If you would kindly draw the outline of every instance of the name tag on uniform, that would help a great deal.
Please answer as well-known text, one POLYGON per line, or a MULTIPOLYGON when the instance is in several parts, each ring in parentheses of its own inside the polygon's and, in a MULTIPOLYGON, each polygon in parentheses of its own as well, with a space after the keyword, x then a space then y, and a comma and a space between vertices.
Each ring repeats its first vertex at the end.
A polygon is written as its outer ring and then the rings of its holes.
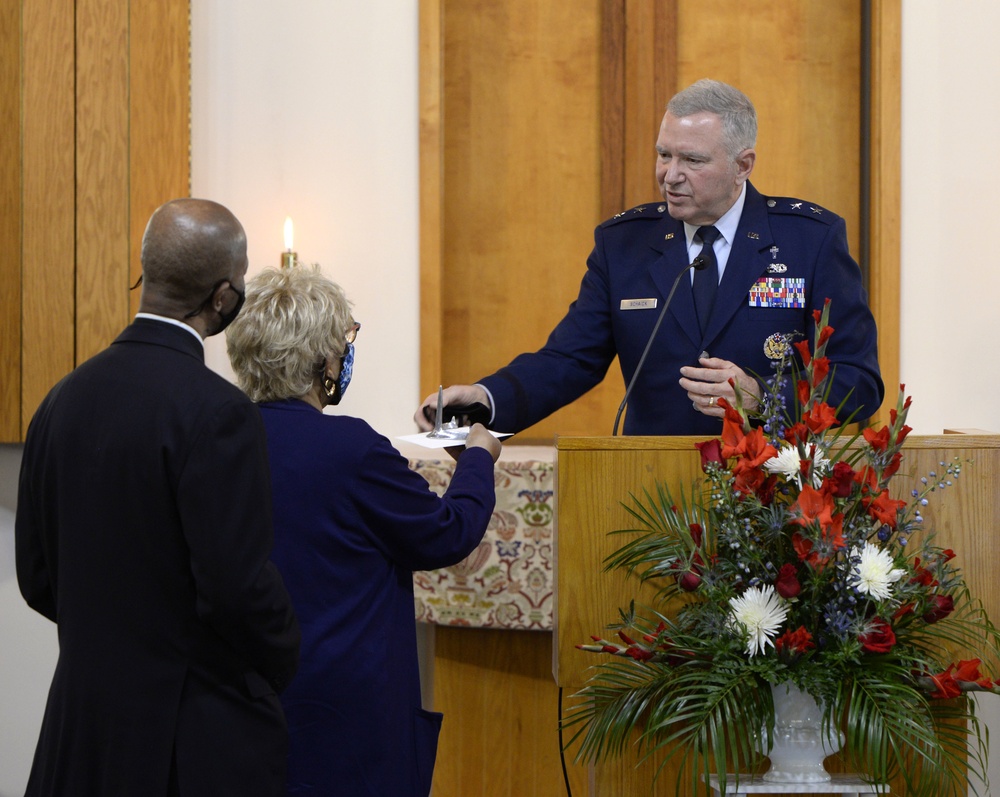
POLYGON ((621 299, 620 306, 620 310, 634 310, 655 309, 657 306, 657 298, 652 298, 621 299))
POLYGON ((749 294, 749 303, 750 307, 767 308, 789 308, 800 309, 805 307, 805 278, 766 277, 758 280, 751 288, 749 294))

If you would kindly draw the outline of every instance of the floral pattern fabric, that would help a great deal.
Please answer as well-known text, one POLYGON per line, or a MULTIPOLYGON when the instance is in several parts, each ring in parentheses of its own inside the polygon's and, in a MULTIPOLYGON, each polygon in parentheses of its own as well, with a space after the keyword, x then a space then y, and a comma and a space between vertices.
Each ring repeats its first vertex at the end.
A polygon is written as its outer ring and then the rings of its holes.
MULTIPOLYGON (((554 465, 550 462, 533 461, 517 462, 500 460, 495 467, 497 504, 484 539, 473 553, 458 564, 442 569, 414 573, 415 614, 418 621, 443 625, 530 630, 551 630, 553 625, 554 546, 553 541, 554 499, 554 465)), ((440 495, 446 490, 454 470, 454 461, 410 459, 410 467, 425 477, 433 491, 440 495)))

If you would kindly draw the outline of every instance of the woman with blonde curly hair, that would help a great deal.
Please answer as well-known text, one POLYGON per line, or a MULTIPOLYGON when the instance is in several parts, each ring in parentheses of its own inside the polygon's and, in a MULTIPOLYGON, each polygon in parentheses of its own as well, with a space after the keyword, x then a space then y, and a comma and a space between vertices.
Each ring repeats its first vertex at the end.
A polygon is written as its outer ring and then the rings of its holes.
POLYGON ((495 505, 493 465, 500 452, 500 443, 482 425, 472 427, 447 494, 439 498, 388 441, 361 419, 322 413, 325 406, 340 403, 352 376, 355 338, 360 328, 341 289, 313 267, 268 269, 247 282, 245 306, 226 334, 229 355, 240 386, 260 407, 266 430, 272 483, 275 538, 272 559, 283 575, 303 632, 299 673, 281 697, 289 724, 288 794, 425 797, 430 790, 441 715, 421 709, 418 677, 412 572, 454 565, 474 550, 483 536, 495 505))

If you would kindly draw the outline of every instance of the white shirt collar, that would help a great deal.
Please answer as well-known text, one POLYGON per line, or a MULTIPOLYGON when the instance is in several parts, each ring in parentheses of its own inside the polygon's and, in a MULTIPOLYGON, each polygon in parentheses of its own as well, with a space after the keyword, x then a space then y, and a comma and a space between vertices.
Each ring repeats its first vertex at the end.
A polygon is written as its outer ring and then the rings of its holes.
MULTIPOLYGON (((744 181, 739 196, 729 210, 712 225, 718 229, 724 242, 730 246, 732 245, 745 203, 746 191, 746 182, 744 181)), ((693 245, 694 236, 701 225, 694 226, 684 221, 685 234, 689 251, 693 245)), ((700 243, 697 248, 700 250, 700 243)))
POLYGON ((204 341, 197 331, 192 327, 187 324, 172 318, 150 313, 138 312, 135 317, 137 319, 141 318, 151 320, 167 323, 181 328, 189 332, 197 339, 204 350, 204 341))

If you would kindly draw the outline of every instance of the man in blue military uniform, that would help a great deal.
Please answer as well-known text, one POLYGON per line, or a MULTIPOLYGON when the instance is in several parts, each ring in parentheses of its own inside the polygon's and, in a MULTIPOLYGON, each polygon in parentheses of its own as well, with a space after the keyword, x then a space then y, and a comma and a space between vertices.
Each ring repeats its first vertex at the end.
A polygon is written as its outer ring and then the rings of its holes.
MULTIPOLYGON (((754 165, 757 122, 754 106, 741 91, 718 81, 701 80, 670 99, 656 143, 656 175, 664 202, 638 206, 599 225, 579 295, 540 351, 519 355, 509 365, 471 385, 452 385, 443 392, 445 405, 484 404, 491 410, 493 428, 516 432, 530 426, 599 384, 617 354, 626 385, 633 384, 624 426, 626 435, 719 434, 724 411, 717 400, 737 401, 730 379, 741 385, 745 401, 755 403, 786 340, 813 330, 812 312, 831 300, 830 325, 837 330, 826 348, 833 373, 830 404, 842 404, 841 417, 867 418, 879 408, 884 394, 877 358, 877 334, 858 265, 849 254, 844 219, 806 200, 762 196, 748 181, 754 165), (677 288, 638 377, 635 372, 675 280, 677 288), (698 257, 708 266, 682 275, 698 257)), ((414 421, 428 430, 436 394, 418 408, 414 421)), ((792 384, 788 384, 787 406, 793 406, 792 384)))

